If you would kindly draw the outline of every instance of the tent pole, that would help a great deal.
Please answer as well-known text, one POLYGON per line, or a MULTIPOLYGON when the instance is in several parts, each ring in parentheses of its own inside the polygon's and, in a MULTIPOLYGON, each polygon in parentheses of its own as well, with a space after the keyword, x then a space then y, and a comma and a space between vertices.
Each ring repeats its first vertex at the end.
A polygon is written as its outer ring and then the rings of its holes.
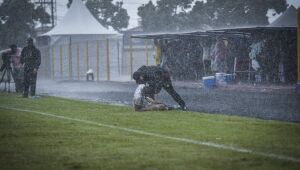
POLYGON ((99 81, 99 40, 97 40, 96 53, 96 61, 97 69, 96 67, 97 71, 97 81, 99 81))
POLYGON ((87 69, 85 70, 89 70, 89 43, 87 40, 86 45, 86 63, 87 69))
POLYGON ((79 48, 79 44, 77 44, 77 76, 79 81, 80 79, 80 68, 79 65, 80 67, 79 62, 79 57, 80 53, 79 48))
POLYGON ((120 53, 119 44, 119 40, 117 40, 117 44, 118 58, 118 75, 120 75, 120 53))
POLYGON ((132 46, 132 38, 130 38, 130 76, 132 81, 133 67, 133 52, 132 49, 133 51, 132 46))
POLYGON ((55 67, 55 49, 53 44, 52 49, 52 77, 53 81, 55 78, 55 69, 54 71, 55 67))
POLYGON ((297 11, 297 64, 298 62, 297 66, 298 68, 297 71, 298 69, 297 73, 298 75, 296 87, 296 92, 300 93, 300 8, 298 8, 297 11))
POLYGON ((72 40, 70 35, 69 40, 69 80, 72 80, 72 40))
POLYGON ((107 80, 110 81, 110 68, 109 53, 109 39, 106 39, 106 50, 107 64, 107 80))
POLYGON ((59 55, 60 57, 60 71, 61 79, 63 79, 63 69, 62 56, 62 45, 60 45, 59 55))

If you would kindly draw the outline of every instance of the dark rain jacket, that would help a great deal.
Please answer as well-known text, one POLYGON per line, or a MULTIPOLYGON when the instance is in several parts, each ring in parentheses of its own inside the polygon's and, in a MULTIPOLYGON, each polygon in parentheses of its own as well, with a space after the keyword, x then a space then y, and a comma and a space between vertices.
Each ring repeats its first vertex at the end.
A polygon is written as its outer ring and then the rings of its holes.
POLYGON ((41 63, 41 54, 40 52, 35 46, 31 47, 25 46, 27 47, 24 47, 21 53, 21 61, 22 65, 23 63, 25 64, 24 67, 25 70, 29 70, 38 69, 41 63))
POLYGON ((144 78, 144 82, 143 83, 147 84, 156 91, 154 92, 157 93, 163 88, 161 87, 163 87, 171 83, 169 72, 164 69, 158 66, 141 66, 137 71, 138 73, 139 71, 144 78))

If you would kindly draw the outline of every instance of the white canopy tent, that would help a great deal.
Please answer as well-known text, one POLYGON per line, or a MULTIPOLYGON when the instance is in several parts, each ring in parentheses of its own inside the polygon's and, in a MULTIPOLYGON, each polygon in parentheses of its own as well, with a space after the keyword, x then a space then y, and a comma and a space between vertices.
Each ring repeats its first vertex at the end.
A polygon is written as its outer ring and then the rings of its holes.
POLYGON ((122 53, 120 49, 122 41, 122 34, 119 33, 111 28, 106 28, 99 23, 93 16, 81 0, 73 0, 73 3, 60 23, 48 32, 42 35, 42 37, 50 37, 50 42, 47 43, 47 47, 39 47, 48 49, 49 59, 44 61, 48 63, 48 67, 50 62, 52 67, 47 69, 49 73, 50 70, 52 78, 69 79, 81 79, 86 76, 86 71, 90 69, 94 71, 96 80, 109 80, 119 75, 121 66, 119 65, 122 53))

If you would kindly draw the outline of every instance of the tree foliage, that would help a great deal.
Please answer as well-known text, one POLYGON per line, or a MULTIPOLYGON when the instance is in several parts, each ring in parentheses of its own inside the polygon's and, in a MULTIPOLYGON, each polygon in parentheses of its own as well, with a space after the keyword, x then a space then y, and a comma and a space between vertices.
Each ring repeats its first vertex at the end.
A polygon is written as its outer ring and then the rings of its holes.
POLYGON ((13 44, 23 45, 27 37, 31 36, 35 36, 34 27, 39 23, 44 23, 42 24, 50 23, 50 15, 44 11, 43 7, 37 6, 37 7, 29 0, 4 0, 0 7, 0 43, 0 48, 7 48, 8 45, 13 44))
POLYGON ((138 14, 141 18, 143 28, 147 31, 167 31, 194 29, 204 29, 208 27, 216 28, 221 27, 225 27, 257 25, 268 25, 268 19, 266 15, 268 10, 273 8, 278 13, 283 12, 287 7, 286 0, 214 0, 207 0, 206 2, 193 0, 158 0, 155 6, 151 0, 146 4, 144 4, 138 8, 138 14))
MULTIPOLYGON (((95 18, 105 27, 111 26, 112 27, 116 30, 118 31, 122 29, 123 28, 127 28, 129 23, 129 17, 127 13, 127 10, 122 7, 123 6, 123 2, 116 1, 114 5, 112 0, 86 0, 86 5, 87 7, 95 18)), ((69 0, 67 5, 69 8, 73 0, 69 0)))

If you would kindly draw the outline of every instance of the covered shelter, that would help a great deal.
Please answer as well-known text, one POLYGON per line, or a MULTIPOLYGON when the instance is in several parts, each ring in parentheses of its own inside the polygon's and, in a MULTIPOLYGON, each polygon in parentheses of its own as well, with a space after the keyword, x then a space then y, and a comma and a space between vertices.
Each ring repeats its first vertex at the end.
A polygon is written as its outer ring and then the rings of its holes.
MULTIPOLYGON (((268 25, 264 26, 249 26, 229 28, 225 28, 206 30, 199 30, 187 32, 173 33, 164 33, 137 35, 131 36, 134 38, 168 40, 179 40, 187 42, 191 40, 195 40, 199 42, 209 39, 214 41, 218 37, 223 37, 229 45, 230 51, 229 57, 231 57, 229 64, 232 72, 246 75, 249 81, 252 73, 253 77, 255 73, 251 67, 251 61, 249 58, 249 48, 255 37, 257 39, 268 42, 269 49, 267 52, 268 58, 266 62, 269 65, 267 69, 272 69, 274 74, 278 72, 278 67, 284 67, 284 71, 281 71, 285 78, 282 82, 294 83, 296 80, 297 71, 296 60, 296 42, 297 20, 297 9, 293 6, 289 6, 285 12, 276 20, 268 25), (243 60, 242 68, 238 68, 236 67, 241 60, 243 60)), ((193 51, 197 53, 202 52, 200 51, 196 52, 194 47, 193 51)), ((196 55, 201 56, 201 53, 196 55)), ((277 78, 277 75, 272 76, 277 78)), ((184 42, 183 45, 187 45, 184 42)), ((178 46, 174 48, 178 48, 178 46)))
POLYGON ((223 29, 213 30, 213 32, 218 32, 226 34, 236 32, 248 34, 251 36, 250 43, 253 43, 257 38, 261 41, 265 42, 266 48, 265 54, 267 57, 265 63, 267 71, 272 72, 274 78, 278 79, 279 76, 280 82, 295 83, 297 75, 297 31, 297 9, 291 5, 286 10, 283 14, 270 24, 265 26, 253 27, 226 28, 223 29))
MULTIPOLYGON (((213 75, 211 68, 211 64, 207 63, 203 57, 204 50, 203 49, 203 45, 209 46, 209 53, 211 53, 214 45, 218 37, 222 37, 228 46, 228 39, 237 39, 240 41, 244 41, 250 37, 250 33, 236 32, 225 32, 214 30, 196 30, 194 31, 184 32, 162 33, 156 33, 140 34, 132 35, 132 38, 153 39, 157 42, 157 51, 156 55, 158 64, 162 66, 166 64, 172 75, 174 79, 183 80, 200 80, 204 76, 213 75)), ((233 73, 233 60, 230 64, 232 69, 229 69, 228 72, 233 73)))
POLYGON ((120 47, 122 46, 122 35, 110 27, 103 27, 93 16, 82 1, 83 0, 73 0, 73 3, 60 23, 48 32, 38 37, 38 45, 46 58, 43 58, 43 62, 47 75, 45 76, 55 79, 76 79, 80 80, 86 78, 86 72, 92 69, 95 74, 95 80, 110 80, 116 78, 120 75, 120 61, 122 57, 122 52, 120 47))

